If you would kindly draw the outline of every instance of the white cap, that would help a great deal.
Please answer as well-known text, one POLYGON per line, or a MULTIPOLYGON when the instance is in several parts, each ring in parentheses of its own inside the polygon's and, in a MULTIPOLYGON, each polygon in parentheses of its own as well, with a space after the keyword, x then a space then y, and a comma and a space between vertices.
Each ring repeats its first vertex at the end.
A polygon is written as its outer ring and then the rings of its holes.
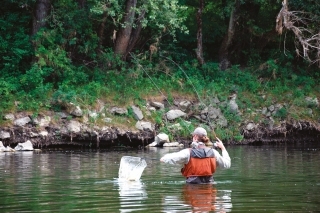
POLYGON ((207 132, 204 128, 200 127, 197 127, 192 134, 193 135, 198 135, 207 136, 207 132))

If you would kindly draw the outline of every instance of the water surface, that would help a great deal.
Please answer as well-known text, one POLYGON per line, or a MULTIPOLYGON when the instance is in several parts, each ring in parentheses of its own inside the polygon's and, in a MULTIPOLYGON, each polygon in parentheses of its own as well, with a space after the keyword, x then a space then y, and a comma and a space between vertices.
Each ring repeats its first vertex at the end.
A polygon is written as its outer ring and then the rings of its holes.
POLYGON ((187 185, 180 173, 180 166, 164 164, 159 162, 160 157, 166 153, 178 151, 180 148, 152 148, 144 150, 118 151, 98 150, 43 150, 39 152, 28 152, 0 153, 0 200, 1 212, 319 212, 320 206, 320 153, 318 147, 270 146, 232 146, 227 147, 232 160, 232 167, 228 170, 218 170, 215 175, 215 185, 187 185), (135 156, 144 157, 148 164, 144 171, 140 180, 135 182, 118 180, 118 172, 122 156, 135 156))

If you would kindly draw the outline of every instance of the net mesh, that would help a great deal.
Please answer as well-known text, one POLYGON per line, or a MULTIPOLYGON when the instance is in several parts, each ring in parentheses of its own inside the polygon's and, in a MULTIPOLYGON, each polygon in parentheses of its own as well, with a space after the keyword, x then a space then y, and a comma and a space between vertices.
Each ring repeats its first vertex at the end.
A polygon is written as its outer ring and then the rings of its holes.
POLYGON ((124 179, 132 181, 136 181, 139 180, 144 170, 147 165, 145 159, 139 157, 127 156, 123 156, 121 159, 120 163, 119 174, 118 173, 119 179, 124 179))

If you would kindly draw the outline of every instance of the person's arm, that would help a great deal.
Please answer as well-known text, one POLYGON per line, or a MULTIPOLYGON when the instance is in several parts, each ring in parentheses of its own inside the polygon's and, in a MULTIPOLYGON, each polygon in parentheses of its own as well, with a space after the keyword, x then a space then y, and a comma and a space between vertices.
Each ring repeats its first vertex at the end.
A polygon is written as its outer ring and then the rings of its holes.
POLYGON ((221 140, 218 137, 217 139, 216 146, 220 148, 222 152, 222 155, 220 155, 220 153, 218 151, 214 150, 215 152, 215 156, 218 166, 221 168, 227 169, 231 167, 231 160, 229 155, 221 140))
POLYGON ((178 152, 172 153, 170 153, 165 155, 159 160, 162 162, 172 164, 179 164, 183 165, 188 163, 190 156, 190 150, 188 149, 184 149, 178 152))

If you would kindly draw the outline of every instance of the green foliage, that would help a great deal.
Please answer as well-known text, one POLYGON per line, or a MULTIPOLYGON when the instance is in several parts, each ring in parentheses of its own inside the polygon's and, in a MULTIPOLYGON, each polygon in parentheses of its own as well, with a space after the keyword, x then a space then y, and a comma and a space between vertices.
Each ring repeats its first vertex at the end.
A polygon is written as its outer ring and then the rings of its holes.
MULTIPOLYGON (((240 1, 239 18, 236 28, 237 38, 233 43, 230 52, 233 66, 224 72, 219 69, 219 49, 226 33, 231 12, 234 8, 234 1, 225 1, 219 0, 206 3, 203 13, 203 38, 204 54, 206 63, 201 67, 195 57, 197 23, 195 17, 199 5, 197 1, 183 0, 139 1, 136 9, 137 15, 146 12, 142 30, 134 51, 130 53, 127 62, 113 53, 114 42, 112 38, 114 30, 118 31, 123 26, 122 19, 125 13, 125 0, 88 0, 84 8, 79 6, 77 1, 65 0, 52 1, 50 16, 46 20, 48 25, 30 38, 32 18, 30 11, 35 5, 35 0, 18 1, 14 0, 4 0, 1 8, 0 27, 2 32, 0 36, 0 112, 19 110, 32 110, 35 114, 43 110, 60 110, 64 107, 58 104, 72 102, 87 109, 92 108, 98 98, 111 105, 132 105, 144 106, 148 97, 157 96, 167 100, 171 106, 177 97, 189 97, 194 100, 204 101, 216 96, 222 101, 227 101, 231 92, 237 92, 238 96, 237 100, 242 116, 232 113, 226 107, 222 110, 230 125, 226 128, 217 127, 216 132, 220 138, 241 141, 243 137, 238 131, 238 125, 246 115, 257 123, 262 121, 262 117, 254 114, 255 110, 278 102, 287 103, 292 107, 281 108, 274 117, 277 119, 298 118, 311 118, 308 107, 312 108, 314 117, 320 114, 316 106, 308 106, 305 101, 306 96, 319 97, 320 91, 318 83, 320 75, 319 69, 296 57, 294 41, 294 37, 288 33, 285 38, 273 33, 275 18, 281 7, 281 2, 273 2, 261 0, 240 1), (148 48, 153 45, 158 49, 152 55, 148 48), (282 50, 284 38, 286 50, 282 50)), ((290 0, 290 10, 307 11, 315 15, 308 24, 314 30, 318 30, 319 5, 311 0, 290 0)), ((170 132, 163 120, 164 112, 156 111, 150 116, 161 130, 170 132)), ((178 135, 189 136, 190 127, 181 121, 182 129, 173 133, 176 139, 178 135)), ((123 117, 119 121, 128 122, 123 117)), ((191 126, 198 122, 193 120, 191 126)), ((135 22, 133 28, 137 27, 135 22)))
POLYGON ((283 108, 280 109, 276 112, 275 117, 277 117, 281 119, 285 119, 286 118, 288 114, 287 109, 283 107, 283 108))

